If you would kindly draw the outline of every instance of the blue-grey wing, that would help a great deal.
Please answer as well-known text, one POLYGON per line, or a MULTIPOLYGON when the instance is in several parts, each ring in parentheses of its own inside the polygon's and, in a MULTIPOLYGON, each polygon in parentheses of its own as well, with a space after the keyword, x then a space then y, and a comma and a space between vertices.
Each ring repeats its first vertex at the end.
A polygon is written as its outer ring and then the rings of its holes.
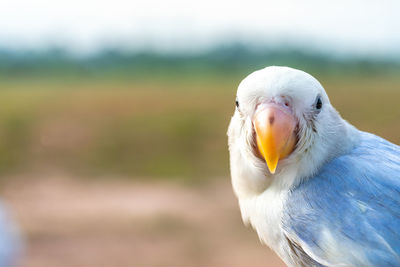
POLYGON ((339 157, 324 165, 318 175, 306 181, 291 191, 285 206, 283 221, 283 227, 289 241, 294 243, 309 257, 322 266, 400 266, 400 147, 371 134, 362 133, 362 141, 351 153, 339 157))

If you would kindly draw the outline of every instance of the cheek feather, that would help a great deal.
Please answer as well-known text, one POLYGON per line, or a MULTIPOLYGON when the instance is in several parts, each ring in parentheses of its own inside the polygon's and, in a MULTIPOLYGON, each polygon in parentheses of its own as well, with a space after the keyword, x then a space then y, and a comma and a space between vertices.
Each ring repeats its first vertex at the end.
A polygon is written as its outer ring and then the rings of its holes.
POLYGON ((311 111, 303 114, 304 121, 305 121, 308 128, 313 129, 311 130, 315 133, 317 133, 316 125, 315 124, 315 120, 318 114, 315 114, 317 113, 311 111))

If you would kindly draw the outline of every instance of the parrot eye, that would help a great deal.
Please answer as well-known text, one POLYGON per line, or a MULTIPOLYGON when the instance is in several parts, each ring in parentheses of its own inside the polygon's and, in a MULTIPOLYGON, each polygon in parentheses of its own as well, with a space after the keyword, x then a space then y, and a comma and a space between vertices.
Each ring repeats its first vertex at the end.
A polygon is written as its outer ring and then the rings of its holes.
POLYGON ((239 108, 239 102, 236 98, 235 103, 236 107, 239 108))
POLYGON ((316 102, 315 107, 318 111, 319 110, 322 108, 322 101, 320 96, 318 96, 316 102))

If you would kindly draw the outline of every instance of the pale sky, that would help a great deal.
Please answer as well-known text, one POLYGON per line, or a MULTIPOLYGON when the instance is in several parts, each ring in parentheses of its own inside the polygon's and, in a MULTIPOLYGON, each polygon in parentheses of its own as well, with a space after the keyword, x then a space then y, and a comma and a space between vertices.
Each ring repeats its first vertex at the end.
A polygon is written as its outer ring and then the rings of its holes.
POLYGON ((19 49, 43 49, 53 46, 64 47, 77 53, 93 53, 105 46, 118 47, 131 50, 150 49, 169 52, 194 51, 210 48, 217 44, 235 41, 249 42, 255 46, 275 45, 285 42, 303 47, 345 53, 380 55, 400 54, 400 1, 394 0, 293 0, 259 1, 211 0, 193 1, 171 0, 167 1, 153 0, 135 0, 131 1, 119 0, 106 1, 96 0, 0 0, 0 47, 19 49))

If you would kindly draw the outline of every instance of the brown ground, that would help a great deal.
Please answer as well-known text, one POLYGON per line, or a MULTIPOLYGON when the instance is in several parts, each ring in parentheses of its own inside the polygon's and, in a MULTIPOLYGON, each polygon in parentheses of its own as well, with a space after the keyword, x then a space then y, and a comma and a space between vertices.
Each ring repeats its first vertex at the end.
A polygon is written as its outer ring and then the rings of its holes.
POLYGON ((3 187, 3 196, 19 224, 25 238, 26 246, 25 256, 20 260, 23 267, 69 267, 136 266, 141 267, 172 266, 176 267, 215 266, 284 266, 273 252, 261 245, 255 233, 242 225, 237 204, 227 179, 217 184, 202 186, 186 186, 156 182, 143 183, 115 180, 76 180, 61 176, 45 175, 47 177, 17 177, 3 187))

